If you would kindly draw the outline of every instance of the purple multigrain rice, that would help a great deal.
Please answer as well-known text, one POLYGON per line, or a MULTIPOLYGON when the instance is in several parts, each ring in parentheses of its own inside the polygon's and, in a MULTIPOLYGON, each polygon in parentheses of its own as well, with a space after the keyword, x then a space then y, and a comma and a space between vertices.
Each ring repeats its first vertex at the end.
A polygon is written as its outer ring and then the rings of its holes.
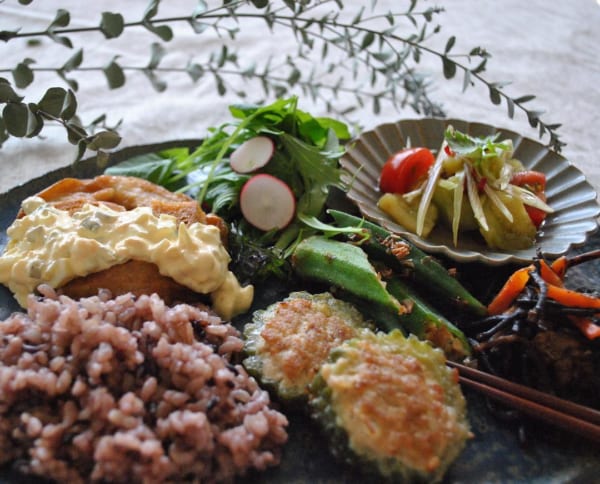
POLYGON ((203 308, 184 304, 169 307, 156 295, 135 298, 127 294, 114 298, 107 292, 77 301, 58 295, 49 287, 40 287, 41 298, 30 296, 27 315, 18 312, 0 323, 0 464, 16 461, 20 471, 64 482, 114 481, 137 482, 228 481, 252 468, 260 470, 279 462, 281 445, 287 440, 285 416, 270 407, 269 397, 233 358, 244 346, 238 331, 203 308))

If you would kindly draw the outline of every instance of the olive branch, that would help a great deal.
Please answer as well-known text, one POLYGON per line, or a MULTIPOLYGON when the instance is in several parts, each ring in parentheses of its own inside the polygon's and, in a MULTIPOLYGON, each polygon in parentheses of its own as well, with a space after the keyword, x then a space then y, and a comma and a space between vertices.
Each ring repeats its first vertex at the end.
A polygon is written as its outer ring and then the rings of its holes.
MULTIPOLYGON (((536 98, 534 94, 512 97, 503 90, 506 83, 489 81, 483 76, 491 54, 480 46, 463 53, 454 53, 456 37, 449 37, 442 51, 428 47, 427 42, 442 31, 434 20, 444 9, 437 7, 419 9, 419 0, 409 0, 403 11, 377 12, 376 0, 369 11, 364 7, 348 16, 342 0, 225 0, 213 7, 201 0, 189 15, 176 17, 159 17, 160 0, 150 0, 139 21, 127 22, 119 12, 102 12, 98 25, 70 28, 70 13, 63 9, 57 10, 55 17, 44 30, 26 32, 20 29, 0 31, 0 41, 8 42, 25 37, 31 44, 47 38, 74 52, 59 66, 40 66, 34 58, 26 57, 14 67, 0 67, 0 74, 9 74, 13 80, 0 76, 0 145, 10 137, 31 138, 39 135, 48 121, 64 126, 69 142, 78 146, 78 159, 89 149, 103 152, 119 145, 118 126, 107 126, 105 114, 84 126, 77 114, 78 72, 95 71, 104 75, 109 89, 126 88, 128 74, 144 74, 157 92, 168 88, 164 73, 187 74, 193 83, 210 76, 220 97, 231 91, 242 100, 248 96, 248 91, 237 86, 235 80, 254 81, 260 85, 264 96, 281 97, 299 93, 323 104, 329 112, 348 120, 356 110, 369 104, 374 113, 378 113, 385 102, 398 109, 408 106, 419 114, 444 117, 444 110, 430 97, 431 79, 417 69, 423 55, 439 57, 444 78, 451 79, 462 73, 464 91, 478 82, 488 88, 490 101, 496 105, 505 104, 510 119, 518 109, 526 116, 530 125, 538 128, 540 138, 549 135, 549 146, 559 152, 564 145, 557 132, 560 124, 548 124, 541 119, 543 112, 527 108, 526 104, 536 98), (118 38, 128 29, 143 28, 159 39, 149 44, 150 57, 146 65, 124 65, 116 56, 99 66, 84 65, 84 49, 76 44, 86 33, 101 32, 107 41, 118 38), (263 20, 273 36, 278 28, 291 31, 297 42, 297 49, 277 59, 271 58, 242 64, 243 47, 231 48, 228 44, 238 42, 243 35, 246 20, 263 20), (172 26, 178 23, 187 23, 196 35, 216 35, 223 40, 219 49, 206 53, 204 60, 189 59, 186 65, 165 68, 160 64, 168 54, 167 45, 175 35, 172 26), (36 72, 53 71, 66 87, 50 87, 38 102, 28 102, 17 92, 36 82, 36 72), (330 59, 333 51, 341 52, 343 61, 330 59), (352 101, 338 101, 341 94, 351 97, 352 101)), ((18 0, 25 7, 32 0, 18 0)))

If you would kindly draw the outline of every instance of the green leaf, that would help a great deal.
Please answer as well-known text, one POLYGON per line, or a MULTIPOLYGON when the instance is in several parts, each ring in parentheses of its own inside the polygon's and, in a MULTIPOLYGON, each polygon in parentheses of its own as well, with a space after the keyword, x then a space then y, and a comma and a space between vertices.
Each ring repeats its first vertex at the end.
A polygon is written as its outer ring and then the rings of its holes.
POLYGON ((60 87, 52 87, 47 90, 38 104, 39 109, 53 117, 59 118, 64 106, 67 96, 67 91, 60 87))
POLYGON ((351 23, 353 25, 359 24, 362 20, 362 16, 364 12, 364 6, 361 6, 360 10, 359 11, 354 18, 351 23))
POLYGON ((204 32, 211 24, 204 22, 198 20, 206 11, 208 7, 207 3, 203 0, 200 0, 197 5, 189 20, 190 25, 196 34, 200 34, 204 32))
POLYGON ((106 65, 102 69, 108 83, 110 89, 116 89, 121 87, 125 84, 126 80, 124 72, 120 65, 116 62, 117 56, 116 56, 106 65))
POLYGON ((0 103, 7 103, 11 102, 14 103, 18 103, 22 101, 23 97, 19 96, 14 90, 8 81, 4 82, 0 82, 0 103))
POLYGON ((496 88, 492 86, 489 86, 489 93, 490 99, 493 104, 497 105, 501 103, 501 98, 500 91, 496 88))
POLYGON ((541 111, 528 111, 527 113, 528 121, 531 127, 537 127, 540 120, 539 121, 540 116, 544 113, 541 111))
POLYGON ((104 34, 105 38, 110 39, 119 37, 122 33, 124 29, 124 19, 122 14, 109 12, 106 11, 101 14, 100 30, 104 34))
POLYGON ((37 106, 33 103, 29 103, 28 107, 32 115, 29 120, 30 125, 29 130, 27 137, 34 137, 38 135, 42 130, 44 125, 44 121, 42 116, 37 112, 37 106))
POLYGON ((102 169, 106 167, 108 163, 110 158, 109 153, 99 150, 96 153, 96 166, 102 169))
POLYGON ((473 84, 473 82, 471 79, 471 74, 469 70, 465 70, 464 73, 463 83, 463 87, 462 89, 464 93, 468 88, 469 86, 473 84))
POLYGON ((172 40, 173 36, 173 32, 170 27, 165 25, 163 26, 155 26, 151 24, 145 24, 146 28, 164 41, 168 41, 172 40))
POLYGON ((37 128, 37 123, 34 115, 26 104, 9 103, 3 109, 2 114, 6 127, 8 133, 13 136, 18 137, 26 137, 37 128))
POLYGON ((15 84, 18 88, 25 88, 33 82, 34 76, 33 70, 28 66, 35 62, 34 59, 26 58, 13 69, 12 73, 15 84))
POLYGON ((301 76, 301 71, 297 68, 294 67, 290 73, 290 74, 287 79, 288 85, 293 86, 300 80, 301 76))
POLYGON ((6 140, 8 140, 9 137, 4 120, 2 116, 0 116, 0 148, 6 140))
POLYGON ((381 110, 381 106, 380 99, 377 95, 373 99, 373 113, 375 114, 379 114, 381 110))
POLYGON ((70 14, 67 10, 63 9, 58 9, 56 13, 55 17, 51 23, 48 27, 48 30, 53 30, 57 28, 63 28, 68 26, 70 22, 70 14))
POLYGON ((446 79, 450 79, 454 77, 456 73, 456 64, 446 56, 442 56, 443 68, 443 72, 444 76, 446 79))
POLYGON ((205 13, 208 8, 208 3, 204 0, 198 0, 197 4, 195 10, 194 8, 193 17, 195 18, 205 13))
POLYGON ((166 25, 162 25, 158 26, 153 23, 152 19, 158 12, 158 6, 161 0, 151 0, 147 7, 142 20, 142 25, 148 30, 156 35, 164 41, 170 41, 173 37, 173 32, 171 28, 166 25))
POLYGON ((64 72, 68 72, 77 69, 81 64, 83 60, 83 49, 78 49, 76 53, 69 58, 61 68, 60 70, 64 72))
POLYGON ((157 68, 166 53, 165 48, 160 44, 156 42, 151 44, 151 53, 150 60, 147 66, 147 69, 152 70, 157 68))
POLYGON ((22 5, 28 5, 34 0, 19 0, 19 3, 22 5))
POLYGON ((454 46, 456 41, 456 37, 455 36, 451 36, 448 40, 445 47, 444 52, 444 54, 448 54, 454 46))
POLYGON ((16 37, 19 31, 20 30, 0 30, 0 41, 8 42, 11 39, 16 37))
POLYGON ((55 33, 57 29, 63 28, 68 26, 70 22, 70 14, 67 10, 61 9, 57 9, 56 15, 54 19, 48 27, 46 33, 52 40, 66 47, 71 48, 73 47, 71 40, 67 37, 58 35, 55 33))
POLYGON ((511 146, 502 142, 496 142, 501 133, 495 133, 491 135, 482 137, 474 136, 459 131, 449 127, 445 132, 444 137, 453 152, 462 156, 470 158, 474 160, 480 160, 487 156, 492 157, 497 156, 498 152, 503 151, 512 150, 511 146))
POLYGON ((513 119, 514 115, 514 109, 515 105, 513 100, 510 98, 508 98, 506 99, 507 103, 507 114, 510 119, 513 119))
POLYGON ((67 129, 67 133, 68 139, 71 144, 78 144, 81 148, 80 143, 84 142, 84 149, 85 147, 85 141, 87 137, 87 133, 76 119, 68 122, 64 125, 67 129))
POLYGON ((68 90, 63 107, 63 109, 59 117, 64 120, 69 120, 75 116, 77 108, 77 101, 75 96, 72 90, 68 90))
POLYGON ((103 149, 110 149, 114 148, 120 144, 121 138, 118 134, 112 131, 102 131, 93 135, 87 139, 87 148, 95 151, 103 149))
POLYGON ((67 37, 63 36, 59 36, 52 33, 48 33, 48 36, 54 41, 66 47, 71 48, 73 47, 71 40, 67 37))
POLYGON ((391 58, 392 54, 391 52, 386 52, 380 51, 382 52, 377 52, 372 54, 372 57, 377 60, 383 63, 384 63, 391 58))
POLYGON ((67 78, 65 74, 61 69, 57 70, 57 75, 63 79, 69 86, 73 91, 77 91, 78 89, 78 84, 76 80, 74 79, 67 78))
POLYGON ((219 54, 217 62, 217 66, 220 70, 225 64, 228 58, 228 49, 226 45, 223 45, 219 54))
POLYGON ((107 168, 106 173, 111 175, 126 176, 133 176, 143 178, 163 186, 168 186, 168 181, 174 170, 176 159, 172 158, 166 158, 158 154, 149 154, 136 156, 114 166, 107 168))
POLYGON ((478 74, 484 71, 485 71, 487 62, 488 60, 489 59, 485 58, 474 68, 470 71, 474 74, 478 74))
POLYGON ((371 236, 369 230, 366 229, 359 226, 357 227, 349 226, 351 227, 338 227, 338 226, 323 222, 314 216, 307 216, 303 214, 298 214, 299 220, 308 226, 322 233, 328 237, 333 237, 342 234, 355 234, 358 238, 355 243, 359 244, 368 240, 371 236))
POLYGON ((222 77, 215 73, 214 76, 217 87, 217 91, 220 96, 224 96, 226 94, 227 90, 224 82, 222 77))
POLYGON ((75 97, 72 91, 68 91, 59 87, 54 87, 48 89, 38 104, 39 109, 44 112, 55 118, 59 118, 65 120, 71 119, 75 114, 77 105, 75 97))
POLYGON ((536 96, 532 95, 527 95, 519 97, 513 100, 517 104, 523 104, 532 100, 536 98, 536 96))
POLYGON ((87 147, 85 140, 81 139, 78 140, 71 143, 76 144, 78 149, 77 155, 76 157, 76 161, 78 161, 82 159, 86 151, 87 147))
POLYGON ((371 45, 372 45, 375 39, 375 34, 371 31, 370 31, 365 34, 361 43, 361 50, 365 50, 366 49, 371 45))
POLYGON ((160 0, 150 0, 150 1, 147 6, 145 12, 144 11, 143 21, 151 20, 153 17, 157 15, 158 11, 158 6, 160 2, 160 0))
POLYGON ((187 65, 186 66, 186 71, 190 77, 191 77, 194 82, 198 81, 204 74, 205 72, 203 66, 199 64, 189 61, 187 65))
POLYGON ((193 30, 196 34, 200 34, 204 32, 206 29, 210 27, 210 24, 204 22, 200 22, 192 18, 189 18, 189 23, 193 30))
POLYGON ((269 0, 251 0, 251 2, 255 7, 259 8, 263 8, 269 5, 269 0))
POLYGON ((153 70, 147 69, 143 69, 142 71, 146 76, 149 80, 156 91, 161 92, 162 92, 167 89, 167 84, 166 82, 159 79, 155 74, 153 70))

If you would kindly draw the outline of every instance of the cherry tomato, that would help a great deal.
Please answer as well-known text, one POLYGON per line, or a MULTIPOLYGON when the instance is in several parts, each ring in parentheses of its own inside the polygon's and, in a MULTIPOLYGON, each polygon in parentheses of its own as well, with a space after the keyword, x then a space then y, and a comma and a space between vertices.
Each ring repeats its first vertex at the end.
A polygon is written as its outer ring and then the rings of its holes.
POLYGON ((421 182, 426 178, 429 170, 435 161, 435 157, 429 149, 421 147, 403 149, 394 154, 387 160, 382 169, 379 184, 380 191, 384 193, 398 193, 403 194, 411 191, 418 187, 421 182))
MULTIPOLYGON (((540 172, 531 170, 515 173, 511 179, 511 183, 518 186, 527 187, 541 199, 545 201, 546 197, 545 196, 546 178, 544 174, 540 172)), ((546 217, 547 213, 540 209, 526 205, 525 208, 533 224, 537 227, 538 229, 546 217)))
POLYGON ((510 183, 521 187, 526 186, 530 188, 534 193, 539 193, 545 191, 546 183, 546 175, 538 171, 530 170, 515 173, 512 177, 510 183))
POLYGON ((539 228, 543 221, 545 220, 547 213, 544 211, 535 207, 525 205, 525 209, 535 227, 539 228))

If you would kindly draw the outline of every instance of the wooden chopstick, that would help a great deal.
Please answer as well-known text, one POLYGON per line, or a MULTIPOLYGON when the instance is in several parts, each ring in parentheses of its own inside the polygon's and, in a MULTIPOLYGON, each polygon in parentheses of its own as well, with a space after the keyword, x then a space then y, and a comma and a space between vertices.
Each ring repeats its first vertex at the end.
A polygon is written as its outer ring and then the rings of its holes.
POLYGON ((459 382, 474 389, 527 415, 544 421, 555 426, 595 441, 600 443, 600 411, 562 399, 552 395, 507 380, 461 364, 449 361, 447 365, 457 369, 459 373, 459 382))

